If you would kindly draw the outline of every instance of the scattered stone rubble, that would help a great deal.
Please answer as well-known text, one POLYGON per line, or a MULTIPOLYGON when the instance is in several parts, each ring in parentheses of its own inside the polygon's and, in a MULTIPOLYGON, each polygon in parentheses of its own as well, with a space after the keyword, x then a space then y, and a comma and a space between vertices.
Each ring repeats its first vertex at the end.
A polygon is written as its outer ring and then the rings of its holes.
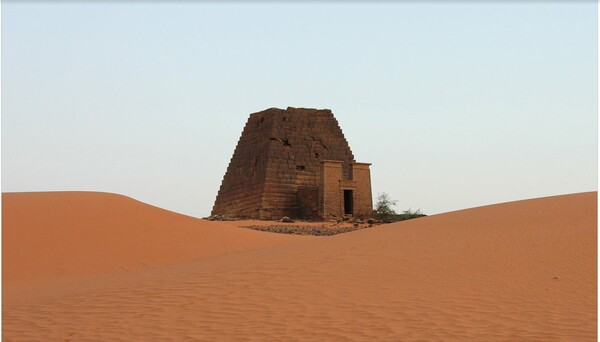
POLYGON ((210 221, 233 221, 242 220, 239 217, 230 215, 213 215, 203 218, 210 221))
MULTIPOLYGON (((242 226, 245 228, 261 231, 285 234, 307 235, 322 236, 327 236, 350 232, 361 229, 370 228, 384 223, 383 221, 372 219, 365 220, 355 219, 322 221, 320 225, 313 225, 301 224, 293 225, 289 224, 285 225, 281 224, 277 224, 277 222, 295 222, 293 221, 284 221, 285 218, 278 221, 274 221, 273 224, 265 225, 256 225, 242 226)), ((315 222, 313 221, 301 221, 304 222, 315 222)))

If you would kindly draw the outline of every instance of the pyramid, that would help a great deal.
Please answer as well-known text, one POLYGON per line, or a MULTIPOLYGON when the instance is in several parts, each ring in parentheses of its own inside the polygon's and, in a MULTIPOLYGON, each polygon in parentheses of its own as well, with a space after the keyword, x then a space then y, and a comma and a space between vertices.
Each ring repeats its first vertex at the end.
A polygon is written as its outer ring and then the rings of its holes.
POLYGON ((251 114, 244 128, 224 176, 211 215, 225 215, 243 218, 270 220, 285 217, 307 219, 341 217, 347 215, 363 218, 372 217, 372 201, 369 163, 356 163, 353 154, 331 110, 287 107, 287 109, 272 108, 251 114))

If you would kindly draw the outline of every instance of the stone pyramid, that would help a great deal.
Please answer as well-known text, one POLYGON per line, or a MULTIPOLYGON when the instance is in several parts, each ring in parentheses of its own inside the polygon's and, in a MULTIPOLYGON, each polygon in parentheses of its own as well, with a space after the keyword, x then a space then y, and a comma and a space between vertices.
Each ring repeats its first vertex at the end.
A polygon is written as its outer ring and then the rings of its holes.
MULTIPOLYGON (((347 189, 352 189, 353 170, 357 168, 363 170, 371 164, 355 163, 353 154, 331 110, 288 107, 286 110, 274 108, 251 114, 244 128, 224 176, 211 215, 226 215, 244 218, 263 219, 278 219, 284 216, 295 218, 312 218, 344 215, 343 197, 338 204, 334 199, 336 209, 327 211, 325 178, 332 179, 332 197, 343 196, 343 190, 338 185, 345 180, 347 189)), ((370 175, 368 175, 368 194, 364 194, 364 213, 358 213, 354 208, 361 205, 361 196, 351 197, 347 190, 346 195, 347 209, 357 216, 370 216, 372 206, 370 184, 370 175)))

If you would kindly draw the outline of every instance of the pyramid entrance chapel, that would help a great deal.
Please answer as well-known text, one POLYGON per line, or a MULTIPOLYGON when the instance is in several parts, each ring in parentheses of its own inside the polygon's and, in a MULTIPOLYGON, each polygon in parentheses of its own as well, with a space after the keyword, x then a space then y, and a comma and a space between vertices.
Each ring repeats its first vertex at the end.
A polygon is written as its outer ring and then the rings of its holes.
POLYGON ((372 200, 370 170, 370 164, 356 162, 349 146, 331 110, 288 107, 286 110, 274 108, 251 114, 243 130, 225 174, 212 211, 212 215, 224 215, 263 220, 275 220, 284 217, 308 219, 327 219, 348 216, 359 218, 368 218, 372 216, 372 200))

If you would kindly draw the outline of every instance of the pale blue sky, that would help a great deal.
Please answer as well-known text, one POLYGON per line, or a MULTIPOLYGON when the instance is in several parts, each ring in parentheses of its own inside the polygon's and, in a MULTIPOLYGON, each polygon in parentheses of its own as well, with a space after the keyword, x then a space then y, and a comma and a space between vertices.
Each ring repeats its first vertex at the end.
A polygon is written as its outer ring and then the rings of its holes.
POLYGON ((597 190, 597 5, 595 1, 561 2, 380 2, 373 4, 359 2, 297 3, 193 2, 23 2, 2 1, 2 191, 92 190, 120 193, 160 207, 195 216, 208 216, 230 158, 249 114, 271 107, 332 108, 358 161, 372 162, 373 193, 386 192, 399 201, 396 209, 418 208, 429 214, 525 198, 597 190))

